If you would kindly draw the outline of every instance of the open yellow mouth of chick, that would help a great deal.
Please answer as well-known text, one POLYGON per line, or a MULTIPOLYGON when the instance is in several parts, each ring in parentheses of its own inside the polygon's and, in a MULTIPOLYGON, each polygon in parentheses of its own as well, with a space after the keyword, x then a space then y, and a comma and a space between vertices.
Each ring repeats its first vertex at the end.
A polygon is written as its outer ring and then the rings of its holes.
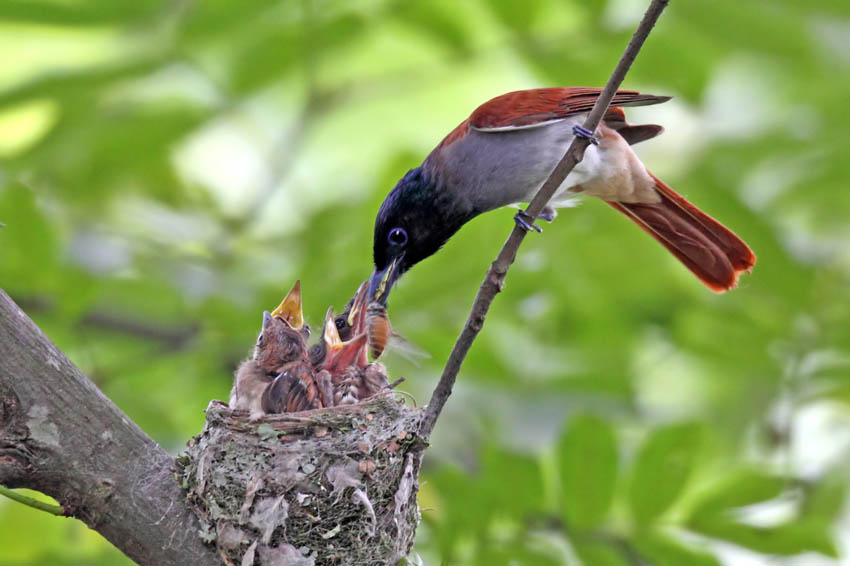
POLYGON ((302 306, 301 282, 298 280, 291 289, 277 308, 270 314, 285 321, 295 330, 300 330, 304 325, 304 320, 302 306))

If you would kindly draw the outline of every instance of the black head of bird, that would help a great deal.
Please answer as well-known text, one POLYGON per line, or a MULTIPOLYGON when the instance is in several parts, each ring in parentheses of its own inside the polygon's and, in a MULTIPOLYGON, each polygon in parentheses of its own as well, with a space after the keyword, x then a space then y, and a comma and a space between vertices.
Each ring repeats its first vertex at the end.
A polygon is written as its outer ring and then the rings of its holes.
POLYGON ((385 304, 390 290, 395 281, 411 267, 436 252, 469 220, 476 214, 471 202, 464 199, 459 199, 442 187, 421 167, 409 171, 390 192, 381 206, 377 215, 374 229, 373 244, 374 271, 370 280, 368 298, 385 304))

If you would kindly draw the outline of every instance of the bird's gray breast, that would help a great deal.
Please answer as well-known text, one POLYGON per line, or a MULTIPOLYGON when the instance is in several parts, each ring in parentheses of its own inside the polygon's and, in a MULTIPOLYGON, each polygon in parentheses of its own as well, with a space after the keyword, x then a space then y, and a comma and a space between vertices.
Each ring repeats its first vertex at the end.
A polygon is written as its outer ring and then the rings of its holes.
POLYGON ((572 125, 581 121, 582 117, 572 117, 561 121, 530 128, 496 131, 481 131, 472 129, 463 137, 446 146, 438 148, 427 158, 425 166, 437 174, 441 185, 449 190, 456 191, 458 197, 469 200, 480 213, 510 204, 529 201, 551 172, 566 150, 573 138, 572 125))

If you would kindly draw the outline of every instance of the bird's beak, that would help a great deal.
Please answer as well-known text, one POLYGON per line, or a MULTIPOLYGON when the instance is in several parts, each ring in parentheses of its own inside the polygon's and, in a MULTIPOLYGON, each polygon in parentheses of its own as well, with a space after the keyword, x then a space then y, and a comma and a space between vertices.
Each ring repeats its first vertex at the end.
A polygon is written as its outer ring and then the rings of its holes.
POLYGON ((371 301, 379 302, 382 306, 386 306, 389 293, 393 285, 400 275, 399 265, 403 256, 393 258, 391 263, 383 270, 375 270, 372 275, 369 286, 368 297, 371 301))
POLYGON ((347 319, 348 326, 354 329, 355 334, 363 331, 366 312, 369 282, 364 281, 358 289, 347 319))
POLYGON ((365 332, 358 335, 346 342, 340 344, 339 348, 327 352, 323 367, 329 371, 334 375, 348 367, 356 363, 360 367, 364 367, 368 362, 366 357, 367 343, 367 336, 365 332))
POLYGON ((326 356, 340 349, 343 344, 335 324, 332 307, 330 307, 326 314, 324 328, 323 338, 326 348, 326 356))
POLYGON ((323 368, 335 373, 357 362, 359 364, 366 359, 366 345, 367 337, 365 332, 358 335, 346 342, 342 342, 335 324, 332 309, 329 308, 326 315, 323 339, 326 347, 325 359, 323 363, 323 368))
POLYGON ((277 308, 270 314, 285 320, 294 330, 299 330, 304 326, 304 321, 302 307, 302 300, 300 279, 298 280, 277 308))

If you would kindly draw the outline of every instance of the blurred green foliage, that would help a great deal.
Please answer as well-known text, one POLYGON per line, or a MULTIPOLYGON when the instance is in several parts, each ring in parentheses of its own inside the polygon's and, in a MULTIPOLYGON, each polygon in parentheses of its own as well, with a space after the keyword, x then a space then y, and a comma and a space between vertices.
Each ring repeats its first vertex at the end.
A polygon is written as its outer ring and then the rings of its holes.
MULTIPOLYGON (((664 124, 666 134, 637 148, 649 168, 749 241, 760 261, 738 290, 721 296, 709 293, 657 244, 598 201, 564 211, 542 236, 529 237, 466 363, 433 439, 422 477, 423 522, 415 550, 425 564, 715 565, 728 564, 838 565, 850 560, 847 504, 850 403, 850 114, 850 5, 844 0, 674 0, 648 41, 623 86, 676 97, 664 106, 629 110, 630 121, 664 124)), ((138 424, 174 454, 201 426, 207 401, 228 395, 232 370, 252 345, 262 310, 274 307, 296 278, 302 278, 308 319, 317 327, 328 304, 340 308, 370 271, 371 223, 385 192, 478 104, 507 90, 552 85, 603 85, 645 7, 645 1, 381 0, 224 1, 0 0, 0 222, 0 282, 55 342, 138 424)), ((386 363, 421 404, 425 401, 467 313, 482 274, 512 227, 511 211, 498 211, 474 220, 439 253, 404 278, 393 296, 391 312, 396 329, 431 356, 412 361, 391 352, 386 363)), ((82 525, 0 500, 0 564, 127 564, 116 550, 82 525)))

